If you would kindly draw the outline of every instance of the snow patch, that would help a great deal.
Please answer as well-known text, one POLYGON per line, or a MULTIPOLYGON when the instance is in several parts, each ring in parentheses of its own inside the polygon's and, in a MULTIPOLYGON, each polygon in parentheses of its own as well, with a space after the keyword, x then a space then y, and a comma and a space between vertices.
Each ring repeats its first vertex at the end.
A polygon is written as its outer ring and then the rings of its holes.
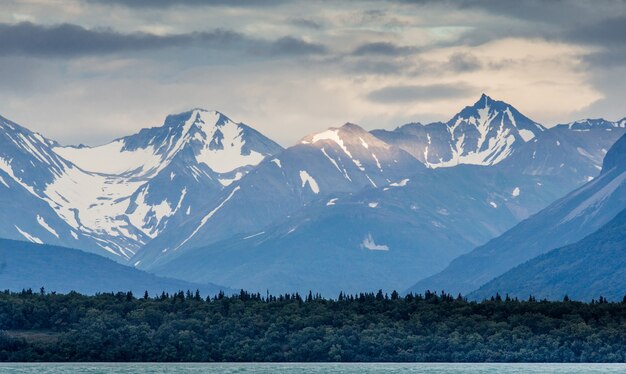
POLYGON ((371 234, 372 233, 368 233, 366 237, 364 239, 362 243, 362 247, 369 250, 376 251, 389 251, 389 247, 387 245, 383 245, 375 243, 375 242, 371 234))
POLYGON ((236 186, 224 200, 215 208, 206 215, 202 219, 198 227, 192 232, 190 236, 189 236, 178 245, 174 250, 177 250, 185 244, 198 233, 198 232, 214 215, 216 213, 234 196, 236 192, 240 190, 240 186, 236 186))
POLYGON ((39 215, 36 216, 37 221, 39 224, 41 226, 48 231, 57 238, 59 238, 59 236, 57 232, 45 222, 44 218, 39 215))
POLYGON ((354 163, 361 171, 365 171, 361 164, 359 160, 353 158, 352 154, 345 145, 343 139, 339 135, 339 129, 330 129, 314 135, 312 139, 312 143, 316 143, 319 141, 329 140, 337 144, 340 148, 354 163))
POLYGON ((389 184, 389 186, 394 187, 405 187, 408 183, 411 180, 409 179, 403 179, 403 180, 389 184))
POLYGON ((350 177, 348 175, 346 170, 344 169, 342 170, 334 159, 329 156, 324 147, 323 148, 322 146, 321 151, 325 156, 335 167, 345 178, 351 182, 352 181, 350 177))
POLYGON ((313 193, 317 194, 320 192, 318 184, 312 176, 310 176, 308 172, 304 170, 300 170, 299 174, 302 183, 301 187, 304 187, 308 183, 309 187, 313 193))
POLYGON ((524 129, 518 129, 518 132, 524 141, 525 142, 527 142, 531 140, 535 137, 535 135, 532 131, 524 129))
POLYGON ((219 179, 219 181, 222 185, 226 187, 237 181, 241 179, 244 175, 242 172, 237 172, 233 178, 227 179, 228 178, 223 179, 219 179))
POLYGON ((369 146, 360 136, 359 139, 361 143, 362 146, 367 149, 369 148, 369 146))
POLYGON ((265 233, 265 231, 263 231, 261 232, 247 236, 242 239, 245 240, 253 238, 257 236, 259 236, 265 233))
POLYGON ((372 157, 373 157, 379 170, 382 172, 383 170, 380 163, 378 158, 377 157, 374 153, 372 153, 372 157))
POLYGON ((31 242, 37 243, 38 244, 43 244, 43 241, 36 237, 22 230, 17 226, 16 225, 14 226, 21 235, 31 242))

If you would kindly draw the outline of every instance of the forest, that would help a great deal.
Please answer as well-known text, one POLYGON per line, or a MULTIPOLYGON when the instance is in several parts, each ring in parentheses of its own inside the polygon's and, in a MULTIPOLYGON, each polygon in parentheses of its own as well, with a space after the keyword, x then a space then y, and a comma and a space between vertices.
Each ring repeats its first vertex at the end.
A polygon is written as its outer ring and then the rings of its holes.
POLYGON ((262 295, 243 292, 232 296, 221 294, 205 298, 197 291, 155 295, 134 295, 130 292, 110 293, 87 296, 76 293, 63 294, 49 293, 42 289, 17 292, 0 291, 0 361, 34 361, 213 362, 324 362, 328 361, 361 362, 626 362, 626 296, 622 302, 609 302, 602 297, 587 303, 565 299, 557 302, 533 299, 519 300, 497 295, 480 303, 442 293, 408 294, 365 293, 356 295, 340 295, 334 300, 311 294, 262 295))

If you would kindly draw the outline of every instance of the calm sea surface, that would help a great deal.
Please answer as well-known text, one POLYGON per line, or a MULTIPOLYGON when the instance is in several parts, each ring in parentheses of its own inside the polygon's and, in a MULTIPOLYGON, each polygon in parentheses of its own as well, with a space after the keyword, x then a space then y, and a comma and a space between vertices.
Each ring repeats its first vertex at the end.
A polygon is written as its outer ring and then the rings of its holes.
POLYGON ((626 373, 626 364, 0 364, 0 373, 33 374, 55 374, 62 373, 117 374, 138 373, 142 374, 175 373, 250 373, 254 374, 263 373, 303 373, 307 374, 328 373, 350 374, 355 373, 406 373, 443 374, 456 373, 463 374, 538 373, 626 373))

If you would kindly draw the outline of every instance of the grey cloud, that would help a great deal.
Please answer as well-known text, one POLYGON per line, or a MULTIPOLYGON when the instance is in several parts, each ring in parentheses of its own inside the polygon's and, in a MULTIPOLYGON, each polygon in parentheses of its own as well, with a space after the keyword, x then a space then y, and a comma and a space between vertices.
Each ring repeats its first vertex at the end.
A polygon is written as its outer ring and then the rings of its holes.
POLYGON ((259 51, 268 51, 265 56, 285 55, 292 56, 325 53, 325 47, 319 44, 311 43, 292 37, 285 37, 272 41, 252 38, 240 33, 220 29, 182 34, 160 35, 145 33, 135 33, 123 34, 110 29, 87 29, 77 25, 69 24, 64 24, 52 26, 45 26, 27 23, 17 24, 0 24, 0 56, 71 57, 89 55, 96 55, 177 47, 199 46, 204 48, 213 49, 233 50, 257 55, 259 51))
POLYGON ((622 16, 600 20, 591 24, 584 24, 573 28, 565 35, 566 39, 587 44, 613 46, 626 46, 626 16, 622 16))
POLYGON ((394 61, 388 59, 380 61, 379 60, 359 59, 348 63, 345 63, 343 67, 345 72, 351 74, 361 74, 384 75, 400 75, 405 73, 412 65, 410 63, 394 61))
POLYGON ((221 46, 240 42, 244 39, 243 35, 231 31, 219 30, 208 32, 160 36, 146 33, 123 34, 109 29, 98 29, 90 30, 77 25, 69 24, 64 24, 52 26, 43 26, 25 22, 13 25, 7 24, 0 24, 0 55, 29 55, 49 57, 60 56, 72 56, 106 54, 110 53, 137 50, 155 49, 176 46, 188 45, 198 41, 208 45, 221 46))
POLYGON ((288 20, 290 24, 294 25, 294 26, 317 30, 321 29, 322 25, 320 23, 310 19, 302 18, 293 18, 288 20))
POLYGON ((620 47, 618 48, 607 48, 600 51, 595 52, 588 55, 584 56, 584 61, 592 66, 603 68, 609 68, 617 66, 626 66, 626 47, 620 47))
POLYGON ((269 44, 269 48, 265 51, 270 55, 310 55, 323 54, 327 52, 327 48, 321 44, 313 43, 292 37, 283 37, 269 44))
POLYGON ((168 8, 174 6, 216 6, 239 7, 263 7, 279 5, 286 2, 286 0, 87 0, 88 2, 105 4, 106 5, 119 5, 134 8, 168 8))
POLYGON ((469 53, 458 52, 454 54, 450 57, 447 66, 452 70, 458 72, 467 72, 474 71, 480 69, 482 65, 479 59, 475 56, 469 53))
POLYGON ((526 0, 522 1, 516 0, 387 0, 392 2, 424 6, 436 6, 462 10, 478 10, 487 13, 535 22, 543 22, 563 24, 571 24, 573 19, 577 21, 584 18, 578 18, 574 16, 583 16, 595 18, 602 18, 626 11, 626 2, 615 0, 526 0))
POLYGON ((600 47, 600 49, 584 57, 585 61, 593 66, 602 66, 606 67, 626 65, 626 14, 625 16, 608 18, 570 28, 562 37, 567 41, 596 47, 600 47))
POLYGON ((399 56, 409 54, 416 52, 415 48, 409 47, 398 46, 392 43, 388 42, 375 42, 363 44, 356 48, 352 53, 353 55, 358 56, 374 55, 395 56, 399 56))
POLYGON ((478 11, 493 16, 490 22, 484 22, 478 27, 464 35, 457 43, 476 45, 496 39, 507 37, 535 37, 553 41, 562 41, 577 42, 602 46, 613 44, 626 44, 626 40, 623 36, 626 32, 626 2, 614 0, 597 0, 593 1, 579 0, 526 0, 522 1, 514 0, 387 0, 392 2, 413 5, 427 8, 436 7, 449 9, 450 12, 478 11))
POLYGON ((467 85, 462 83, 456 84, 444 84, 422 85, 398 86, 391 86, 370 92, 366 97, 371 101, 381 103, 405 103, 415 101, 433 101, 452 98, 465 97, 476 93, 476 89, 467 85))

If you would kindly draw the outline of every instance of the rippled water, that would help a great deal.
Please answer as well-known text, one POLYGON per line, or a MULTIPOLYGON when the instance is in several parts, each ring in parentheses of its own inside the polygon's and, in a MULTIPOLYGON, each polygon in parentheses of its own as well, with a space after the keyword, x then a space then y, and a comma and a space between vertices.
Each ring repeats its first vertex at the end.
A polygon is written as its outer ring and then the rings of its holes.
POLYGON ((626 364, 420 364, 269 364, 138 364, 84 364, 0 364, 0 373, 35 374, 81 373, 96 374, 124 374, 133 373, 148 374, 171 373, 251 373, 255 374, 276 373, 303 373, 307 374, 328 373, 350 374, 355 373, 394 373, 443 374, 456 373, 463 374, 538 373, 626 373, 626 364))

